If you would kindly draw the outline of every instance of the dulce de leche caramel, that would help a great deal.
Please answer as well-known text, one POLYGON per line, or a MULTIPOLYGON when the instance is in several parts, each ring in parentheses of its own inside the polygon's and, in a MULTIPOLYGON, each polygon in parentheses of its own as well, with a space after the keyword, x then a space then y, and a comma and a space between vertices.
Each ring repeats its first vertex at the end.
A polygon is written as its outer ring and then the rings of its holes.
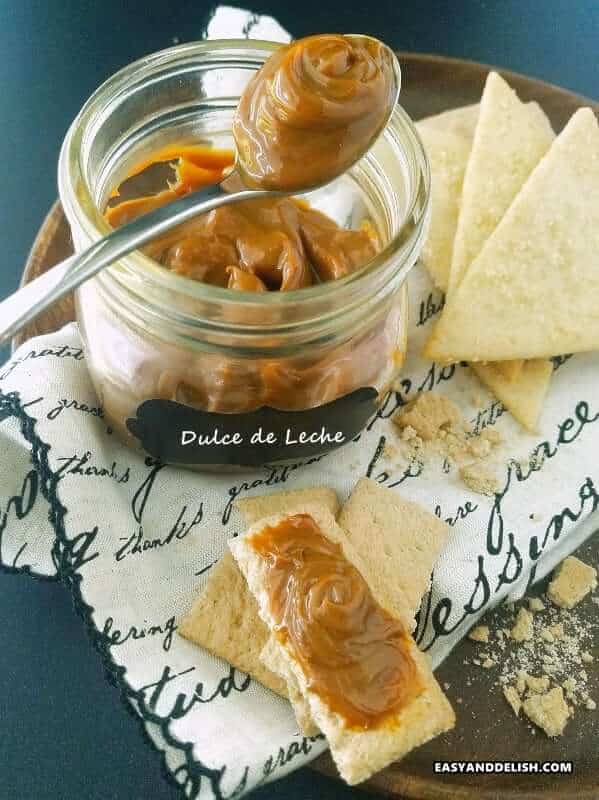
POLYGON ((240 167, 247 183, 270 189, 298 190, 327 182, 348 169, 369 147, 385 125, 396 98, 399 80, 394 68, 394 56, 386 46, 371 37, 352 35, 317 35, 298 40, 276 51, 250 81, 239 102, 233 125, 233 131, 238 151, 240 167))
MULTIPOLYGON (((376 236, 366 223, 359 230, 343 229, 324 214, 293 198, 246 201, 218 208, 194 219, 152 242, 143 251, 172 271, 189 278, 225 288, 249 292, 288 291, 344 277, 368 262, 377 252, 376 236)), ((199 146, 169 146, 135 168, 130 177, 138 176, 146 169, 160 163, 173 163, 174 175, 167 188, 156 193, 123 200, 117 190, 105 215, 111 226, 117 227, 186 193, 219 181, 233 162, 233 153, 199 146)))
POLYGON ((297 514, 261 530, 250 538, 249 543, 267 564, 265 583, 270 612, 275 621, 275 635, 301 665, 311 690, 320 696, 330 709, 341 716, 349 728, 370 729, 380 727, 422 690, 410 649, 408 635, 402 624, 378 604, 361 574, 344 556, 341 547, 327 538, 309 514, 297 514))

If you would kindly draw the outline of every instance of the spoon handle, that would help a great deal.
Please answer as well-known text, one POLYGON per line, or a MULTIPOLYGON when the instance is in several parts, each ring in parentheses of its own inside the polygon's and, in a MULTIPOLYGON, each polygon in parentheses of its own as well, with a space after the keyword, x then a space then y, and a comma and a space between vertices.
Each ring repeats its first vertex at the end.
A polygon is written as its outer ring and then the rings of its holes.
POLYGON ((61 262, 33 281, 18 290, 0 303, 0 344, 11 338, 53 303, 93 276, 102 269, 122 257, 175 227, 199 215, 221 206, 258 197, 281 196, 285 193, 250 190, 228 193, 218 184, 187 194, 171 203, 154 210, 113 231, 91 245, 88 249, 61 262))

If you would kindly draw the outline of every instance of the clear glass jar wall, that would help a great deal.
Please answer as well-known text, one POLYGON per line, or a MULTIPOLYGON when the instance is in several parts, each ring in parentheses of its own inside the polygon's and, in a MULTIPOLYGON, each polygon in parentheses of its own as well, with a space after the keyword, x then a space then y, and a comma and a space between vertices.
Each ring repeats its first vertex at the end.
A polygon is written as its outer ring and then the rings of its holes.
MULTIPOLYGON (((211 286, 176 275, 140 253, 131 254, 81 287, 77 294, 77 312, 90 372, 108 421, 132 446, 141 446, 126 424, 145 400, 173 400, 202 411, 245 414, 264 406, 290 411, 310 410, 365 387, 375 387, 381 399, 400 370, 406 350, 407 302, 405 280, 420 251, 428 222, 429 176, 426 157, 412 123, 398 106, 387 128, 370 151, 355 167, 325 188, 304 196, 308 202, 344 227, 355 227, 368 218, 381 244, 376 258, 346 278, 292 292, 245 293, 211 286)), ((134 63, 112 77, 91 97, 71 127, 64 142, 59 165, 60 196, 72 230, 75 247, 80 250, 110 230, 101 213, 112 189, 126 177, 133 166, 168 144, 208 142, 218 147, 232 147, 230 125, 240 92, 277 45, 253 41, 205 41, 172 48, 134 63)))

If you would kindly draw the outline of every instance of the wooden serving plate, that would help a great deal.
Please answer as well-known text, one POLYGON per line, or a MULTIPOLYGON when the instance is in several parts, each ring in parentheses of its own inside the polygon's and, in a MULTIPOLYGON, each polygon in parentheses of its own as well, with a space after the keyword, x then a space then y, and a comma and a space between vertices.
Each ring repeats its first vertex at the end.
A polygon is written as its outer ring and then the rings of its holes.
MULTIPOLYGON (((599 800, 599 712, 579 711, 568 724, 565 735, 551 740, 539 731, 533 736, 530 726, 514 716, 496 685, 497 672, 464 665, 476 652, 477 644, 464 640, 436 672, 441 684, 449 684, 448 694, 457 712, 458 720, 454 730, 417 750, 401 762, 386 769, 365 784, 364 788, 388 797, 424 800, 563 800, 599 800), (573 760, 574 772, 571 776, 514 774, 502 775, 435 775, 432 762, 443 760, 479 761, 514 760, 573 760)), ((399 53, 403 73, 402 104, 414 119, 479 101, 489 66, 431 55, 399 53)), ((36 238, 25 267, 22 283, 26 283, 72 253, 70 231, 60 205, 57 201, 46 218, 36 238)), ((582 105, 591 105, 599 114, 599 105, 565 90, 540 81, 502 70, 503 74, 522 99, 539 101, 556 130, 560 130, 574 111, 582 105)), ((32 336, 54 330, 75 317, 72 297, 67 297, 34 322, 19 338, 17 344, 32 336)), ((599 696, 599 644, 597 640, 594 663, 587 668, 591 696, 599 696)), ((580 557, 595 565, 599 560, 599 538, 595 535, 581 548, 580 557)), ((323 773, 336 776, 336 770, 326 754, 312 765, 323 773)), ((491 627, 500 627, 501 609, 487 616, 491 627)), ((587 602, 585 608, 590 622, 597 617, 597 606, 587 602)), ((544 587, 539 586, 533 593, 538 595, 544 587)))

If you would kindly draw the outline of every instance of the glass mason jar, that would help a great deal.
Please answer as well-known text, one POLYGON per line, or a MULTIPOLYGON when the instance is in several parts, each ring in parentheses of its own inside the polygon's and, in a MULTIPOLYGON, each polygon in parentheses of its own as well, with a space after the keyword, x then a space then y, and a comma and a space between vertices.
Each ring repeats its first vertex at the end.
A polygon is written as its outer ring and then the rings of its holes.
MULTIPOLYGON (((354 437, 366 423, 400 371, 406 350, 407 316, 406 277, 419 256, 428 223, 430 177, 424 149, 407 114, 398 105, 389 124, 372 148, 351 170, 327 186, 304 196, 308 202, 344 227, 357 227, 367 219, 378 235, 379 253, 367 264, 345 278, 290 292, 249 293, 212 286, 177 275, 138 251, 127 256, 79 288, 76 295, 77 314, 90 373, 109 423, 127 442, 164 461, 199 468, 231 468, 283 462, 317 455, 354 437)), ((244 85, 278 45, 254 40, 213 40, 181 45, 149 56, 124 68, 102 85, 86 103, 65 137, 59 164, 59 191, 77 251, 110 231, 102 213, 111 192, 142 161, 167 144, 211 143, 216 147, 232 147, 231 120, 244 85)))

